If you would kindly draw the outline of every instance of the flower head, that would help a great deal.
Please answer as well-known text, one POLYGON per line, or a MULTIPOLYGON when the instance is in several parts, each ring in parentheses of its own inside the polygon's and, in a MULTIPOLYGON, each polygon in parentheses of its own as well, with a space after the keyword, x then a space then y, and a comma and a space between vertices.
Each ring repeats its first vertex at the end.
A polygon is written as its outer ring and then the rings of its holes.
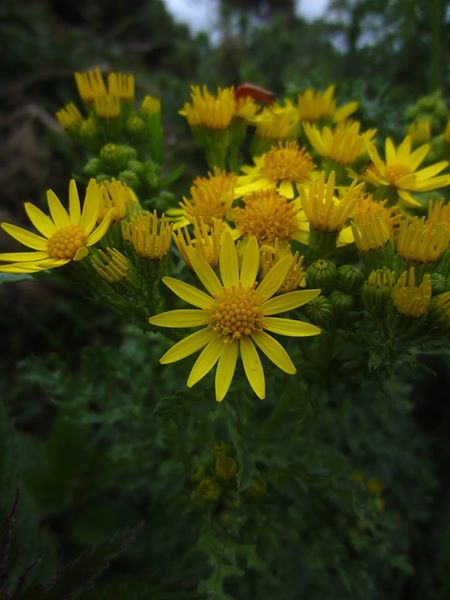
POLYGON ((226 220, 225 219, 233 201, 233 196, 234 188, 237 177, 232 173, 228 173, 215 167, 213 171, 208 173, 207 177, 198 177, 193 181, 193 185, 190 189, 191 198, 184 197, 182 201, 179 205, 180 209, 170 209, 167 214, 174 219, 179 227, 192 223, 196 220, 202 220, 206 226, 212 226, 214 219, 226 220))
POLYGON ((116 249, 107 247, 105 251, 99 250, 95 253, 91 260, 91 264, 102 278, 109 283, 116 283, 126 278, 130 268, 130 263, 126 256, 116 249))
POLYGON ((304 130, 311 144, 319 155, 335 163, 346 166, 350 166, 356 159, 366 152, 366 147, 371 141, 377 130, 372 129, 360 134, 360 124, 356 122, 340 124, 333 130, 328 127, 324 127, 321 131, 317 126, 304 123, 304 130))
POLYGON ((408 135, 411 139, 413 145, 418 145, 426 143, 430 140, 431 136, 431 121, 427 118, 423 118, 414 122, 409 126, 408 131, 408 135))
POLYGON ((410 267, 409 271, 404 271, 393 288, 391 299, 399 314, 410 317, 420 317, 426 313, 431 299, 431 283, 429 274, 425 274, 420 285, 416 285, 414 267, 410 267))
POLYGON ((269 140, 276 141, 282 141, 296 136, 298 121, 298 115, 295 107, 288 103, 285 107, 277 104, 265 108, 255 117, 254 122, 256 126, 256 136, 269 140))
POLYGON ((283 196, 287 198, 293 198, 300 184, 308 180, 311 172, 315 166, 310 155, 304 148, 300 148, 296 142, 279 143, 277 147, 272 147, 269 151, 254 159, 255 166, 242 168, 244 175, 239 177, 235 192, 237 196, 264 189, 276 189, 283 196))
POLYGON ((95 114, 99 117, 105 119, 111 119, 119 117, 120 113, 120 102, 119 98, 110 94, 107 94, 95 97, 93 101, 95 114))
POLYGON ((352 220, 352 229, 356 245, 359 250, 363 252, 370 252, 384 248, 391 238, 391 232, 385 221, 379 212, 374 212, 362 217, 354 217, 352 220))
POLYGON ((125 184, 117 180, 113 179, 108 182, 102 182, 100 185, 102 201, 100 205, 98 220, 102 219, 106 213, 110 213, 112 221, 121 221, 133 207, 139 208, 139 202, 133 190, 125 184))
POLYGON ((212 95, 206 86, 199 87, 195 85, 191 87, 191 102, 185 103, 183 109, 179 113, 186 117, 191 127, 202 126, 208 129, 215 130, 224 130, 229 126, 236 110, 236 102, 233 88, 218 88, 216 95, 212 95))
POLYGON ((191 387, 200 380, 217 364, 215 379, 216 400, 221 402, 227 393, 233 377, 238 357, 240 355, 248 381, 258 397, 265 398, 265 376, 256 346, 278 367, 289 374, 294 374, 296 369, 284 347, 268 333, 299 337, 317 335, 321 330, 312 325, 291 319, 278 318, 271 315, 294 309, 318 296, 319 290, 295 291, 272 298, 285 278, 292 259, 286 257, 274 265, 258 285, 256 279, 260 261, 259 248, 255 238, 251 238, 245 248, 241 266, 239 270, 238 255, 230 233, 225 231, 222 239, 219 264, 221 281, 202 256, 194 249, 188 249, 190 260, 195 272, 208 294, 184 282, 168 277, 163 278, 164 283, 181 298, 197 308, 171 311, 150 318, 149 322, 154 325, 166 327, 203 327, 171 347, 159 361, 164 364, 180 360, 202 349, 191 371, 186 386, 191 387))
POLYGON ((151 212, 145 210, 139 212, 129 221, 123 220, 121 224, 123 238, 131 243, 137 255, 146 260, 161 260, 168 253, 171 241, 172 229, 168 219, 163 215, 159 220, 156 211, 151 212))
POLYGON ((193 269, 189 257, 188 248, 195 248, 205 259, 211 267, 216 267, 218 263, 221 237, 225 226, 223 220, 214 219, 213 224, 209 227, 201 220, 194 220, 194 237, 191 236, 186 226, 173 233, 173 240, 184 261, 188 267, 193 269))
POLYGON ((118 98, 122 100, 132 100, 134 97, 134 93, 135 83, 134 76, 130 74, 120 73, 109 73, 108 78, 108 88, 109 94, 118 98))
POLYGON ((83 118, 80 112, 74 103, 71 102, 61 109, 56 112, 56 116, 59 123, 64 129, 69 130, 73 129, 82 124, 83 118))
POLYGON ((449 247, 450 239, 450 228, 446 227, 444 223, 431 223, 422 218, 414 218, 410 220, 405 220, 400 223, 396 240, 396 249, 399 256, 408 262, 429 263, 435 262, 449 247))
POLYGON ((388 137, 385 144, 385 161, 381 158, 374 145, 367 148, 373 164, 369 166, 361 177, 376 186, 392 186, 397 192, 400 199, 410 206, 417 206, 421 204, 412 196, 411 192, 420 192, 429 191, 444 187, 450 184, 450 175, 435 176, 448 166, 448 162, 444 161, 439 162, 417 171, 419 166, 430 150, 430 146, 426 144, 411 152, 411 138, 407 135, 397 149, 388 137))
POLYGON ((88 248, 98 242, 108 230, 111 220, 111 213, 105 214, 100 224, 96 227, 97 219, 101 203, 101 193, 98 185, 93 179, 89 182, 82 211, 75 181, 71 179, 69 187, 69 211, 66 210, 52 190, 47 191, 47 200, 50 216, 41 211, 38 207, 29 202, 25 203, 25 209, 30 220, 40 234, 36 234, 12 224, 2 223, 2 228, 12 237, 26 246, 34 250, 33 252, 13 252, 0 254, 0 261, 14 261, 0 267, 0 272, 21 273, 31 273, 62 266, 73 260, 80 260, 88 254, 88 248))
POLYGON ((325 183, 325 173, 322 171, 317 179, 309 183, 309 187, 305 189, 301 188, 301 194, 303 209, 310 224, 314 229, 325 232, 333 232, 340 231, 344 226, 347 219, 350 215, 357 199, 359 195, 359 187, 353 182, 351 186, 345 190, 343 196, 339 199, 335 197, 335 172, 333 170, 325 183))
POLYGON ((84 73, 76 72, 75 75, 75 80, 79 94, 84 103, 88 103, 93 102, 95 98, 106 95, 107 91, 100 69, 97 67, 96 69, 88 71, 84 73))
POLYGON ((293 254, 289 244, 282 244, 276 239, 273 245, 269 245, 261 247, 261 272, 264 277, 276 263, 286 256, 291 257, 291 262, 287 274, 280 287, 277 293, 284 293, 292 291, 305 286, 305 272, 303 268, 303 263, 304 257, 300 255, 298 251, 293 254))
POLYGON ((344 105, 338 109, 334 98, 335 85, 330 85, 325 92, 319 92, 312 89, 308 89, 302 94, 298 96, 297 106, 298 110, 298 114, 300 121, 313 122, 317 122, 323 119, 330 119, 335 123, 341 122, 358 109, 358 102, 351 102, 344 105))
POLYGON ((149 95, 146 95, 142 101, 141 106, 141 112, 145 114, 161 114, 161 102, 159 99, 149 95))
POLYGON ((266 189, 246 195, 243 199, 244 208, 238 207, 234 209, 234 221, 239 232, 246 236, 254 235, 260 243, 272 243, 277 239, 281 241, 289 241, 295 238, 300 226, 298 217, 299 207, 295 201, 290 201, 276 192, 276 190, 266 189))

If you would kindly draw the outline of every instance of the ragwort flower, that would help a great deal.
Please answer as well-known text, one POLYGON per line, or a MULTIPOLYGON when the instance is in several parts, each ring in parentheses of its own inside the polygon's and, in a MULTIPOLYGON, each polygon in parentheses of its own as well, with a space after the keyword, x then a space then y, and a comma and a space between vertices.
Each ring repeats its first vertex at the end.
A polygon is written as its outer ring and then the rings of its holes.
POLYGON ((236 366, 238 355, 240 355, 248 381, 259 398, 265 398, 265 378, 263 368, 256 347, 260 349, 274 364, 287 373, 294 374, 296 369, 285 349, 268 332, 288 336, 301 337, 319 334, 320 329, 310 324, 292 319, 279 318, 272 315, 291 310, 308 302, 319 294, 319 290, 296 291, 274 297, 285 278, 291 263, 291 257, 285 257, 273 266, 260 283, 255 284, 260 262, 260 253, 256 239, 252 236, 246 245, 240 270, 238 263, 238 255, 230 233, 225 231, 221 244, 219 266, 222 283, 205 259, 194 249, 188 249, 190 261, 196 274, 208 292, 204 292, 184 282, 168 277, 163 278, 164 283, 181 298, 197 308, 169 311, 150 318, 149 322, 153 325, 178 328, 203 327, 179 342, 167 351, 159 361, 164 364, 176 362, 202 349, 187 379, 187 386, 191 387, 200 380, 217 364, 215 379, 216 401, 222 401, 230 386, 236 366))
POLYGON ((0 261, 14 261, 0 267, 0 272, 19 273, 32 273, 65 265, 72 260, 77 261, 85 257, 88 253, 88 248, 98 242, 108 230, 111 220, 111 212, 106 213, 98 226, 95 227, 101 205, 101 191, 95 180, 90 180, 86 193, 84 204, 82 210, 75 181, 71 179, 69 187, 69 211, 66 210, 52 190, 47 191, 47 200, 50 216, 41 211, 38 207, 29 202, 25 203, 25 209, 30 220, 38 231, 39 235, 12 224, 2 223, 2 227, 9 235, 34 251, 30 252, 13 252, 0 254, 0 261))
POLYGON ((308 89, 302 94, 298 96, 297 104, 299 120, 309 122, 317 122, 323 119, 330 119, 335 123, 343 121, 354 112, 358 109, 358 102, 351 102, 346 104, 339 108, 336 107, 334 96, 335 85, 330 85, 325 92, 319 92, 312 89, 308 89))
POLYGON ((420 206, 419 202, 412 196, 411 192, 423 192, 445 187, 450 184, 450 174, 435 176, 448 166, 448 161, 441 161, 422 169, 417 170, 431 148, 428 144, 422 145, 411 153, 411 138, 407 135, 400 145, 396 148, 389 137, 385 143, 385 161, 382 160, 375 146, 368 146, 368 151, 373 164, 368 167, 361 177, 375 186, 390 186, 395 189, 400 199, 404 201, 408 206, 420 206))
POLYGON ((310 174, 315 166, 310 155, 304 148, 300 148, 294 140, 271 148, 268 152, 254 159, 254 167, 244 166, 242 170, 244 175, 240 176, 237 182, 235 194, 237 196, 264 189, 277 189, 279 193, 287 198, 293 198, 300 185, 309 179, 310 174))

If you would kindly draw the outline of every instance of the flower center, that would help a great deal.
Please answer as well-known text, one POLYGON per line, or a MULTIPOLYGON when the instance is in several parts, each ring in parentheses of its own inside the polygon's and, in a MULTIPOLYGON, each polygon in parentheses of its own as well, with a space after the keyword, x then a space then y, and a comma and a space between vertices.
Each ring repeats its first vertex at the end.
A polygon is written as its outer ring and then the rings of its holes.
POLYGON ((406 166, 402 164, 394 164, 386 166, 386 177, 391 184, 395 183, 399 179, 411 173, 412 173, 411 169, 406 166))
POLYGON ((296 142, 290 142, 284 145, 271 149, 265 156, 261 170, 261 174, 270 180, 276 182, 283 180, 296 181, 300 181, 306 179, 314 166, 311 156, 307 153, 305 149, 300 149, 296 142))
POLYGON ((295 203, 281 196, 274 190, 262 190, 248 195, 243 198, 245 208, 236 208, 234 220, 239 230, 245 235, 255 235, 260 243, 269 242, 273 242, 277 238, 281 241, 287 241, 293 239, 294 235, 298 228, 298 222, 297 218, 298 210, 295 203))
POLYGON ((86 236, 77 224, 72 224, 59 229, 47 240, 47 250, 50 257, 57 259, 72 259, 80 248, 86 247, 86 236))
POLYGON ((210 309, 211 315, 209 321, 210 327, 219 335, 223 337, 225 343, 229 343, 244 336, 250 335, 254 330, 262 327, 260 323, 263 314, 260 301, 254 288, 248 289, 243 287, 241 282, 228 288, 225 288, 216 296, 214 305, 210 309))

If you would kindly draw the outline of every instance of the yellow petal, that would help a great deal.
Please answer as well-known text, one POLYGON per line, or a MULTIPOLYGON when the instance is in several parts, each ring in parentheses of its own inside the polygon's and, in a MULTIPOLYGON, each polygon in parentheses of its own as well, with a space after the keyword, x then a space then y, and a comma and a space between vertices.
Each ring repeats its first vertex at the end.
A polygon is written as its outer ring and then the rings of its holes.
POLYGON ((408 167, 414 171, 418 167, 430 150, 430 146, 426 145, 421 146, 414 151, 410 156, 407 161, 408 167))
POLYGON ((243 251, 243 256, 240 276, 240 280, 246 288, 251 288, 255 282, 259 267, 260 259, 258 243, 255 236, 250 236, 246 242, 243 251))
POLYGON ((112 214, 113 210, 110 210, 104 217, 102 221, 88 236, 86 240, 86 245, 89 246, 93 245, 99 241, 106 233, 110 227, 112 214))
POLYGON ((387 138, 385 142, 385 150, 386 162, 387 164, 391 164, 395 163, 396 159, 396 152, 395 147, 391 139, 392 138, 387 138))
POLYGON ((96 222, 100 206, 100 193, 98 185, 94 179, 90 179, 86 192, 82 213, 81 214, 79 226, 86 235, 90 234, 94 227, 96 222))
POLYGON ((277 334, 295 337, 300 337, 316 335, 321 333, 321 329, 311 324, 291 319, 271 317, 266 317, 263 322, 263 328, 277 334))
POLYGON ((203 309, 208 308, 212 304, 213 299, 202 291, 189 284, 179 280, 167 276, 163 277, 163 281, 167 287, 168 287, 180 298, 192 305, 203 309))
POLYGON ((159 362, 162 364, 166 364, 178 361, 190 355, 204 347, 215 335, 213 331, 208 327, 207 327, 188 336, 173 346, 161 357, 159 362))
POLYGON ((187 387, 191 387, 203 378, 214 366, 219 358, 224 346, 223 338, 219 337, 214 337, 201 352, 194 365, 187 380, 187 387))
POLYGON ((230 287, 238 283, 239 277, 237 252, 235 246, 231 233, 229 231, 225 231, 222 235, 221 239, 220 252, 219 265, 222 282, 225 287, 230 287))
POLYGON ((35 250, 41 250, 46 251, 47 247, 47 241, 46 239, 18 226, 11 224, 6 223, 2 223, 1 226, 9 235, 18 241, 26 246, 31 248, 35 250))
POLYGON ((290 199, 294 197, 294 191, 293 186, 291 182, 286 180, 284 180, 280 182, 278 189, 279 194, 284 197, 288 199, 290 199))
POLYGON ((38 251, 34 252, 20 252, 0 253, 0 261, 25 262, 31 262, 38 261, 44 259, 49 258, 48 252, 43 251, 38 251))
POLYGON ((288 354, 281 344, 271 336, 263 331, 257 330, 252 333, 251 337, 256 344, 271 361, 283 371, 289 374, 296 374, 296 368, 288 354))
POLYGON ((286 256, 281 259, 271 268, 257 288, 258 297, 263 301, 272 296, 278 291, 286 276, 292 261, 292 256, 286 256))
POLYGON ((288 311, 298 307, 310 301, 319 295, 321 290, 319 289, 315 289, 311 290, 304 290, 289 292, 272 298, 266 301, 263 305, 264 316, 288 311))
POLYGON ((71 179, 69 185, 69 216, 71 224, 79 224, 80 220, 81 212, 80 202, 77 187, 74 179, 71 179))
POLYGON ((150 324, 165 327, 171 327, 175 328, 180 327, 194 327, 207 324, 207 316, 204 311, 191 309, 181 309, 179 310, 174 310, 165 312, 154 316, 148 319, 150 324))
POLYGON ((49 238, 56 232, 57 228, 51 219, 37 207, 30 202, 26 202, 24 206, 27 214, 31 222, 38 231, 46 237, 49 238))
POLYGON ((245 336, 240 339, 240 351, 245 373, 250 384, 256 395, 261 399, 265 399, 265 380, 263 368, 260 359, 253 343, 249 337, 245 336))
POLYGON ((47 201, 51 216, 57 228, 62 228, 68 226, 70 222, 68 213, 56 195, 52 190, 47 190, 47 201))
POLYGON ((17 263, 13 263, 5 265, 0 266, 0 272, 11 273, 33 273, 41 271, 59 267, 65 265, 70 261, 67 259, 49 259, 45 260, 28 263, 23 262, 17 263))
POLYGON ((207 290, 213 296, 220 293, 222 289, 220 282, 213 270, 204 258, 194 249, 189 246, 186 250, 188 257, 197 276, 207 290))
POLYGON ((217 366, 215 380, 215 387, 216 399, 218 402, 222 401, 229 389, 234 373, 236 365, 238 353, 238 342, 231 342, 233 343, 223 345, 223 349, 217 366))

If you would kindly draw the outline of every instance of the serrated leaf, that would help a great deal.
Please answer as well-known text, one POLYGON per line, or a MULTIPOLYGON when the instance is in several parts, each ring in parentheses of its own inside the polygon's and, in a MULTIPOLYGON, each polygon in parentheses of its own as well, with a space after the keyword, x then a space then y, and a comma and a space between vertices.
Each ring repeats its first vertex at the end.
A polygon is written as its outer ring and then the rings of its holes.
POLYGON ((126 530, 93 549, 84 553, 67 565, 43 587, 33 589, 22 595, 21 600, 68 600, 80 592, 91 588, 95 580, 108 568, 110 563, 136 536, 144 524, 141 524, 134 528, 126 530))

